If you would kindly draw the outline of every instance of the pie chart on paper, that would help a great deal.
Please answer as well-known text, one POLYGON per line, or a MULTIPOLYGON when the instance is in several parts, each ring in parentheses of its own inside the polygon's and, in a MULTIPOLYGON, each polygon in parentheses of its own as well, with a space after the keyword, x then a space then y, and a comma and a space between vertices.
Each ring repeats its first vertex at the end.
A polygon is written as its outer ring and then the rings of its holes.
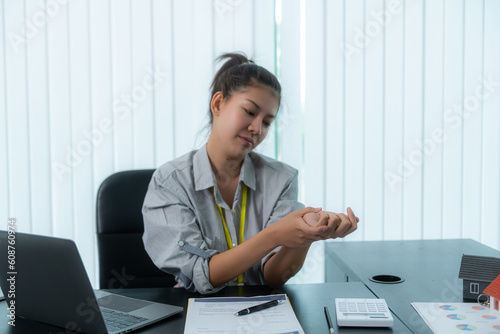
POLYGON ((494 320, 498 318, 497 317, 492 315, 483 315, 482 318, 490 320, 494 320))
POLYGON ((450 314, 446 316, 449 317, 447 318, 454 320, 462 320, 466 319, 466 317, 462 315, 456 314, 450 314))
POLYGON ((472 309, 477 310, 485 310, 486 308, 485 307, 477 306, 473 306, 472 309))
POLYGON ((461 325, 457 325, 456 328, 460 330, 467 331, 475 331, 477 328, 474 326, 466 324, 459 324, 461 325))

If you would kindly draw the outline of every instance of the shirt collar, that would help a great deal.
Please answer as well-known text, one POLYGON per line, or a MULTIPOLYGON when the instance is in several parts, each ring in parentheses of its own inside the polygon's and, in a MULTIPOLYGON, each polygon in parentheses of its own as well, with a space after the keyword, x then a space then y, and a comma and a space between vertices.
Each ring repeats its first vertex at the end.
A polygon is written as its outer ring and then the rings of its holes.
POLYGON ((248 154, 247 154, 244 160, 242 165, 242 169, 240 175, 240 183, 242 180, 244 184, 249 188, 253 190, 256 190, 256 181, 254 165, 252 160, 251 157, 252 153, 248 154))
POLYGON ((195 190, 197 191, 202 190, 213 187, 215 184, 215 179, 211 167, 207 152, 206 151, 206 144, 198 150, 195 154, 193 158, 193 169, 195 185, 195 190))
MULTIPOLYGON (((193 169, 195 184, 195 190, 198 191, 216 186, 215 177, 212 170, 206 149, 206 144, 196 152, 193 158, 193 169)), ((251 154, 248 154, 245 158, 242 165, 239 181, 244 183, 248 187, 255 191, 256 187, 255 169, 251 158, 251 154)))

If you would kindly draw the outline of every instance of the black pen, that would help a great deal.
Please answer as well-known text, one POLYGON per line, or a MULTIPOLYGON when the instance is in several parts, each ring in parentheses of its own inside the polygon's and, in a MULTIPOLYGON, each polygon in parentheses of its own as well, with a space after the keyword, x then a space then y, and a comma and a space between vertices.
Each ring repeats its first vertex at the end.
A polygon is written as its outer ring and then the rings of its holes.
POLYGON ((258 305, 244 309, 236 313, 235 312, 235 316, 239 316, 244 315, 262 310, 275 306, 284 301, 281 300, 274 300, 258 305))
POLYGON ((333 334, 334 332, 334 330, 330 316, 327 306, 325 306, 324 309, 325 314, 327 322, 327 324, 329 328, 330 334, 333 334))

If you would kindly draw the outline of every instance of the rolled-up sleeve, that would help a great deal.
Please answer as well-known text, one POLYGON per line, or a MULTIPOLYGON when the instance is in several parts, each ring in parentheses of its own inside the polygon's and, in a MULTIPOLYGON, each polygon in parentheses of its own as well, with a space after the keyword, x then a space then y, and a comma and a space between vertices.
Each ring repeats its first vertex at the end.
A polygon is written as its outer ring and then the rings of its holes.
POLYGON ((281 193, 278 199, 275 204, 270 217, 265 227, 271 225, 280 220, 291 212, 304 208, 304 205, 297 200, 298 196, 298 173, 299 172, 295 171, 294 175, 286 186, 281 193))
POLYGON ((213 287, 209 280, 209 268, 208 264, 211 257, 220 252, 209 248, 203 237, 195 214, 189 204, 189 198, 173 181, 166 182, 156 172, 149 185, 143 206, 144 232, 143 239, 146 250, 155 265, 162 270, 177 277, 177 279, 187 290, 204 294, 214 293, 225 286, 213 287))

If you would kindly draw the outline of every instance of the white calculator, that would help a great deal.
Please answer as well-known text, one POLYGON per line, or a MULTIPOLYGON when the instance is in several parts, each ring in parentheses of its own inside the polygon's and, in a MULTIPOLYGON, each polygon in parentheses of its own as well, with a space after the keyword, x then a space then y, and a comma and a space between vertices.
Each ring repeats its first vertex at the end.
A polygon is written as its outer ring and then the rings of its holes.
POLYGON ((393 318, 385 300, 383 299, 369 299, 347 298, 335 298, 337 322, 338 326, 359 327, 389 327, 393 326, 394 322, 393 318))

